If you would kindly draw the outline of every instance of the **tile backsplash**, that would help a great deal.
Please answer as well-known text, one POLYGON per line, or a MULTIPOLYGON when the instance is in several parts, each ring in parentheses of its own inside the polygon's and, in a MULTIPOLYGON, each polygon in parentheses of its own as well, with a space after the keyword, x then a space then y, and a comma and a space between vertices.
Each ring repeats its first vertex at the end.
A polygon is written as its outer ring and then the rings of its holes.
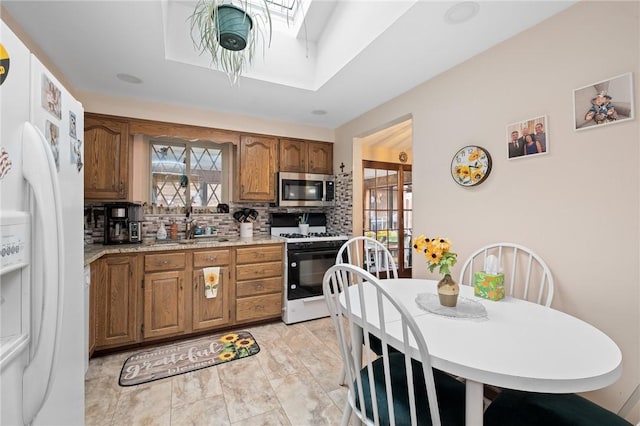
MULTIPOLYGON (((253 226, 254 236, 270 236, 270 213, 300 212, 301 208, 286 208, 274 207, 268 203, 258 204, 246 204, 229 204, 229 213, 214 213, 215 208, 195 208, 189 219, 196 222, 198 226, 215 228, 213 235, 229 238, 236 238, 240 235, 239 224, 233 217, 234 212, 247 207, 257 210, 259 215, 253 226)), ((327 217, 327 230, 350 236, 352 231, 352 203, 353 179, 350 173, 336 175, 336 202, 334 207, 326 208, 314 208, 304 209, 304 212, 324 212, 327 217)), ((165 225, 168 233, 170 224, 174 221, 178 224, 178 239, 184 239, 187 219, 183 208, 146 207, 141 225, 141 234, 143 241, 154 241, 161 222, 165 225)), ((85 244, 101 244, 104 240, 104 209, 101 204, 85 204, 85 244)))

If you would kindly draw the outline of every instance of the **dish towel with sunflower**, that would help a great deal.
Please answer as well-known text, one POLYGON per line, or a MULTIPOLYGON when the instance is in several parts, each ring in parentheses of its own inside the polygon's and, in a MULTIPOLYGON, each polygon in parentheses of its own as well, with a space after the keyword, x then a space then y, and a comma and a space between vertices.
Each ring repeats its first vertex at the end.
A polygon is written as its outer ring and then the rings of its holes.
POLYGON ((205 286, 205 297, 209 299, 212 298, 216 298, 220 280, 220 267, 208 267, 203 269, 204 278, 205 286))

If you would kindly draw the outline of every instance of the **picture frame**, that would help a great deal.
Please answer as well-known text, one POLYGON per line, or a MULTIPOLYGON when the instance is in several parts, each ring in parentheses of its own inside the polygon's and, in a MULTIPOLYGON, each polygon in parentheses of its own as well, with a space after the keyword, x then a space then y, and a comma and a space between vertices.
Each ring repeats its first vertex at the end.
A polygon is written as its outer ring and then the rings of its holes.
POLYGON ((46 119, 45 124, 45 139, 49 142, 55 163, 57 171, 60 172, 60 155, 59 138, 60 134, 58 126, 52 122, 46 119))
POLYGON ((62 116, 61 113, 62 109, 61 100, 61 90, 44 74, 42 74, 41 104, 44 109, 60 120, 62 116))
POLYGON ((73 111, 69 111, 69 134, 71 138, 75 139, 77 138, 76 129, 76 116, 73 111))
POLYGON ((546 114, 532 118, 526 119, 511 123, 506 125, 507 158, 511 160, 526 158, 547 154, 549 150, 550 139, 548 129, 548 122, 546 114))
POLYGON ((578 131, 598 128, 634 119, 634 106, 632 72, 623 74, 578 88, 573 91, 574 121, 574 130, 578 131))

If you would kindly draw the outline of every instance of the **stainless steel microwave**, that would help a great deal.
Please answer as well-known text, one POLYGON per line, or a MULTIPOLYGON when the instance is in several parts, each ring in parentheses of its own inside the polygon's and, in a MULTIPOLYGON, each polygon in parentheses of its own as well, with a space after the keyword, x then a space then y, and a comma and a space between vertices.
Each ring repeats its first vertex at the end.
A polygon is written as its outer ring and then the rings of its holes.
POLYGON ((331 175, 280 172, 278 175, 278 206, 302 206, 306 207, 329 206, 333 206, 335 202, 335 178, 331 175))

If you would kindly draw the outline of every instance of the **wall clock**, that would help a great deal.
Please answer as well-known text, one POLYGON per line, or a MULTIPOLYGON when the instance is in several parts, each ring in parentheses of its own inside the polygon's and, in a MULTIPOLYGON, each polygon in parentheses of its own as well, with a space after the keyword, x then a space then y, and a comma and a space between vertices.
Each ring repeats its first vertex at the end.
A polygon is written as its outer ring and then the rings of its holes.
POLYGON ((453 157, 451 164, 451 173, 454 181, 462 186, 468 187, 477 185, 485 181, 491 172, 492 160, 488 151, 482 147, 474 145, 470 145, 460 149, 453 157))

